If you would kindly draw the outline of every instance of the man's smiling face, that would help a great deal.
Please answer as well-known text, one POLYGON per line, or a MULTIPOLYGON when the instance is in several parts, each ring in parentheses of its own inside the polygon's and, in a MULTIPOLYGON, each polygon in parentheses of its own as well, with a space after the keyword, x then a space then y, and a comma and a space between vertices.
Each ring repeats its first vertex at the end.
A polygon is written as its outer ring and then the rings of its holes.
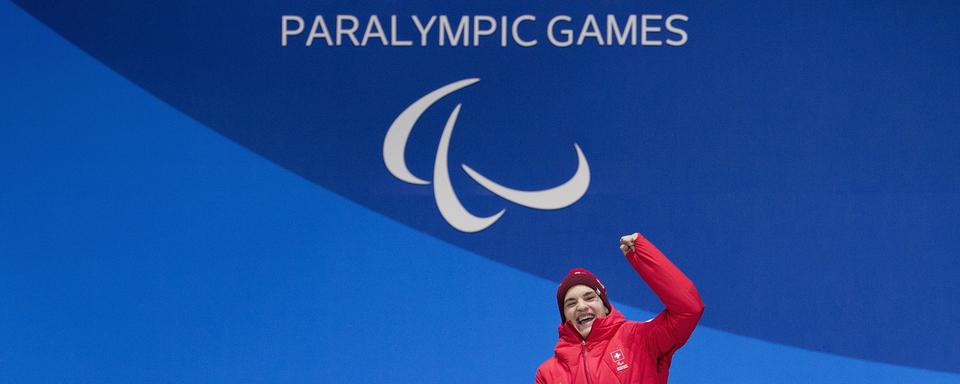
POLYGON ((565 321, 572 321, 574 326, 585 340, 590 332, 595 319, 603 317, 607 315, 608 311, 600 297, 593 289, 585 285, 575 285, 566 292, 563 303, 565 321))

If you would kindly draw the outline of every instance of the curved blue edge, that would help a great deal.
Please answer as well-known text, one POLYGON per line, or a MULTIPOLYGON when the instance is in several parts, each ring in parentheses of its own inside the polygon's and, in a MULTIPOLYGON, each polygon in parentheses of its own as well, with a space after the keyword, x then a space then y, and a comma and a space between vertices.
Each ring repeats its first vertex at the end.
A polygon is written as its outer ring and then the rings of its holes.
MULTIPOLYGON (((364 383, 531 382, 536 366, 550 355, 555 336, 554 283, 501 265, 408 228, 309 183, 197 124, 96 62, 5 1, 0 4, 0 37, 7 59, 0 62, 0 125, 5 140, 0 141, 0 292, 0 382, 313 382, 364 383)), ((862 361, 792 348, 700 327, 674 360, 671 383, 864 382, 889 383, 958 383, 957 375, 862 361)), ((653 315, 615 302, 633 320, 653 315)))

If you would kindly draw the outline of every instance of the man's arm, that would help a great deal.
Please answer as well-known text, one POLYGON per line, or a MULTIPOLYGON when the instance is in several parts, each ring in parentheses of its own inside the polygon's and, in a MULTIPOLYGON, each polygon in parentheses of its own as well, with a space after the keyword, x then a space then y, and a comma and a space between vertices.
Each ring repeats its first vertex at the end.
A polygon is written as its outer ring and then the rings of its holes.
POLYGON ((704 305, 693 283, 651 243, 638 233, 620 238, 620 248, 632 266, 666 306, 666 309, 650 322, 650 333, 654 347, 659 354, 669 353, 684 344, 692 333, 703 313, 704 305))

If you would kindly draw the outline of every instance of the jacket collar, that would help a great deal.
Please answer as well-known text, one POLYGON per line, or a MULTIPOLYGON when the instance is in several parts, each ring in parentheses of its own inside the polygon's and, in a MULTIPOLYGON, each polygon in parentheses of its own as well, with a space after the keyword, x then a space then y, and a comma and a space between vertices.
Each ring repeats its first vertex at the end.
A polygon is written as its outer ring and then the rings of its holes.
POLYGON ((580 347, 584 342, 588 345, 598 342, 611 339, 620 327, 627 320, 620 312, 615 309, 611 309, 611 313, 604 317, 595 319, 591 330, 585 341, 570 320, 561 324, 558 328, 559 340, 555 348, 555 355, 562 360, 567 361, 574 360, 579 357, 580 347))

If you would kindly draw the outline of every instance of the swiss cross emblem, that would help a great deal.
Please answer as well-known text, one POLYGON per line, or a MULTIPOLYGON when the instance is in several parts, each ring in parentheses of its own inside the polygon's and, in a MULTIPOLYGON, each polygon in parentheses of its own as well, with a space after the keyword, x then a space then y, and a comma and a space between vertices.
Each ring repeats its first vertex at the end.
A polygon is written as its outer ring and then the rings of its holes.
POLYGON ((610 353, 610 355, 615 362, 619 365, 625 364, 624 363, 625 356, 623 354, 621 349, 618 349, 610 353))
POLYGON ((627 365, 625 360, 626 358, 622 351, 622 348, 610 352, 609 356, 612 358, 617 367, 616 369, 618 372, 624 369, 629 368, 629 365, 627 365))

